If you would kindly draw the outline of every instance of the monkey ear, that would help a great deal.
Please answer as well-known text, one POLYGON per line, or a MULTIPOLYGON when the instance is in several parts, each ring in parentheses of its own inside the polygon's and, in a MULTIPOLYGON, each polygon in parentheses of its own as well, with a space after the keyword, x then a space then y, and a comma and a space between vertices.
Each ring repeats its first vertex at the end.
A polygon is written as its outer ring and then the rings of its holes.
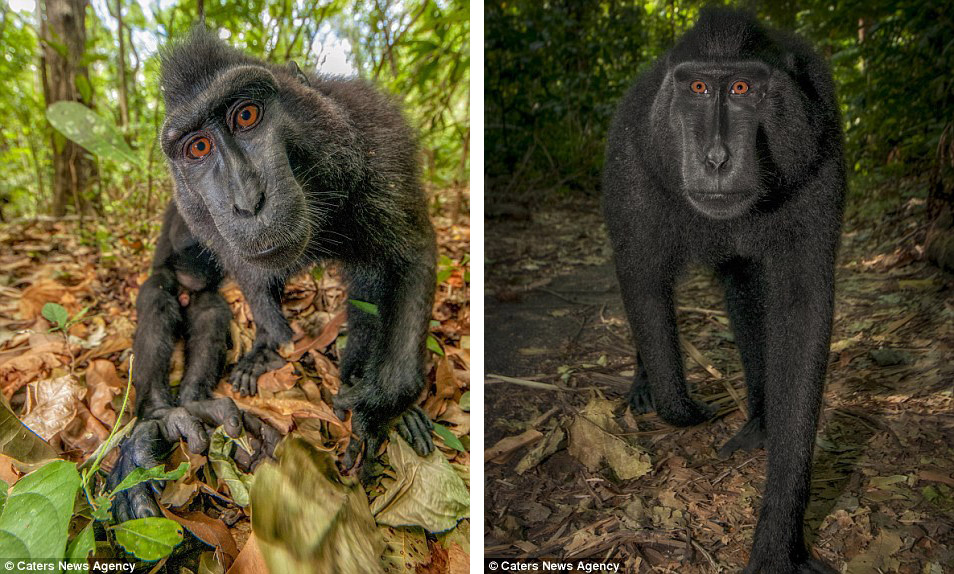
POLYGON ((302 84, 307 86, 310 85, 308 79, 303 73, 298 65, 295 61, 288 61, 287 67, 292 75, 302 83, 302 84))

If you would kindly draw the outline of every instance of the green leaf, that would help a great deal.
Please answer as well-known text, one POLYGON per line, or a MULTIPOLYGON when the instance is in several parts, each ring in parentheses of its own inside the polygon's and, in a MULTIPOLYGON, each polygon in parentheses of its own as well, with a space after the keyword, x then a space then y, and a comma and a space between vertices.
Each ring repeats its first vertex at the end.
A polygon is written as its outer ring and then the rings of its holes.
POLYGON ((470 410, 470 391, 467 391, 462 394, 459 403, 460 408, 468 413, 470 410))
POLYGON ((349 299, 350 303, 360 310, 366 313, 377 316, 379 313, 377 305, 370 303, 353 299, 349 299))
POLYGON ((74 463, 59 460, 55 460, 22 478, 12 489, 0 517, 0 530, 9 536, 0 537, 0 556, 8 558, 57 559, 64 557, 67 542, 69 522, 72 515, 74 501, 80 485, 80 477, 74 463))
POLYGON ((234 461, 230 456, 232 441, 225 433, 222 427, 218 427, 210 438, 210 444, 208 458, 217 477, 228 485, 232 500, 241 507, 248 507, 250 500, 249 495, 254 476, 240 471, 234 461))
POLYGON ((53 303, 47 302, 43 307, 41 311, 42 316, 59 328, 64 329, 69 319, 69 315, 66 309, 57 303, 53 303))
POLYGON ((86 527, 69 542, 66 553, 66 557, 70 562, 79 563, 85 563, 90 553, 94 551, 95 547, 95 538, 93 530, 93 524, 91 521, 86 527))
POLYGON ((138 467, 129 473, 113 490, 111 494, 113 495, 144 482, 152 480, 177 480, 183 476, 189 467, 189 462, 182 462, 176 469, 166 472, 163 464, 149 469, 138 467))
POLYGON ((100 158, 139 165, 140 160, 122 137, 112 122, 101 117, 81 103, 68 101, 58 101, 48 107, 46 116, 52 126, 60 133, 100 158))
POLYGON ((445 444, 449 447, 462 452, 466 452, 466 449, 458 437, 457 437, 446 427, 437 423, 433 423, 435 433, 442 438, 445 444))
POLYGON ((105 494, 94 497, 92 503, 93 511, 92 515, 95 520, 103 522, 108 522, 112 520, 111 507, 111 498, 105 494))
POLYGON ((83 101, 90 102, 92 94, 92 87, 88 78, 82 75, 77 75, 75 81, 76 87, 80 94, 83 101))
POLYGON ((163 517, 150 517, 123 522, 113 528, 118 543, 141 560, 150 561, 156 561, 169 555, 172 551, 183 539, 182 527, 174 521, 163 517))
POLYGON ((440 356, 445 356, 445 353, 440 344, 434 336, 429 334, 427 338, 427 348, 440 356))

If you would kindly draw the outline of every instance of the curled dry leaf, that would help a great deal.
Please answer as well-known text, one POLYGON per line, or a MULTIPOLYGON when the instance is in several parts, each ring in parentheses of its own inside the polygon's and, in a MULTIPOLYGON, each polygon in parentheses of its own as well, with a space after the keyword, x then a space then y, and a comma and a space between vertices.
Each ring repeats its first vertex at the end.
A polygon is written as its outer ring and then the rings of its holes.
POLYGON ((231 533, 222 520, 213 518, 202 512, 193 511, 176 514, 161 506, 160 507, 165 517, 177 522, 205 543, 221 551, 225 558, 225 568, 227 569, 233 564, 239 553, 236 543, 231 533))
POLYGON ((22 423, 45 440, 49 440, 68 425, 77 413, 77 403, 85 394, 86 389, 71 375, 65 375, 55 379, 46 379, 31 384, 28 392, 33 406, 28 413, 21 418, 22 423))
POLYGON ((100 422, 81 401, 76 401, 76 415, 60 434, 60 438, 68 449, 74 449, 82 452, 84 459, 92 454, 109 435, 109 429, 100 422))
POLYGON ((296 343, 290 355, 286 358, 291 361, 298 361, 307 352, 311 350, 322 350, 334 342, 338 337, 340 330, 346 319, 347 315, 346 311, 341 311, 334 316, 323 328, 321 332, 315 337, 304 337, 296 343))
POLYGON ((575 418, 569 429, 569 452, 592 472, 598 471, 601 463, 604 460, 620 480, 628 480, 642 476, 651 471, 652 465, 648 454, 631 444, 619 435, 624 434, 613 416, 614 402, 594 397, 575 418))
POLYGON ((89 392, 89 405, 91 413, 106 425, 111 427, 116 421, 117 414, 113 409, 111 405, 114 396, 121 394, 126 384, 119 376, 115 366, 112 362, 105 360, 93 360, 86 372, 86 381, 89 392))
POLYGON ((278 369, 266 372, 259 377, 257 383, 260 390, 273 393, 290 389, 294 386, 300 376, 295 373, 295 365, 287 362, 284 366, 278 369))

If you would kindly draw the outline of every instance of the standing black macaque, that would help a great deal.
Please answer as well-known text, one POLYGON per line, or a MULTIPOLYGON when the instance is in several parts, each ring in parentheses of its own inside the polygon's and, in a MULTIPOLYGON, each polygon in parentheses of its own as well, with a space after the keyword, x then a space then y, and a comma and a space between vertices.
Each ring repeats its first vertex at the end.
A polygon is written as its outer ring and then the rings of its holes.
POLYGON ((638 367, 630 398, 633 411, 646 412, 654 408, 664 421, 683 427, 710 419, 710 410, 688 394, 675 319, 674 284, 680 271, 691 262, 712 266, 725 284, 727 306, 746 375, 750 418, 741 431, 718 452, 724 457, 736 450, 768 446, 768 471, 761 512, 745 574, 816 574, 834 571, 810 556, 803 539, 803 519, 809 496, 812 456, 826 370, 833 310, 833 274, 846 188, 841 125, 830 70, 801 38, 763 27, 751 14, 710 8, 664 57, 636 82, 620 104, 610 132, 604 176, 604 214, 613 246, 624 303, 638 350, 638 367))
MULTIPOLYGON (((133 372, 140 422, 125 443, 110 482, 115 484, 134 467, 154 465, 180 437, 197 453, 208 448, 207 427, 221 424, 232 437, 248 429, 255 451, 251 463, 272 452, 278 437, 274 429, 238 409, 230 399, 210 399, 224 365, 230 311, 217 289, 226 272, 236 279, 253 313, 257 332, 252 349, 240 359, 229 377, 233 387, 243 395, 255 394, 259 375, 284 363, 275 350, 293 335, 279 305, 286 279, 317 261, 340 261, 349 281, 349 298, 377 305, 376 315, 349 306, 349 338, 341 364, 343 388, 334 401, 337 411, 351 411, 354 436, 343 462, 350 469, 364 457, 373 459, 391 424, 422 456, 433 449, 430 420, 415 404, 425 382, 426 338, 435 285, 436 245, 420 183, 416 140, 398 109, 371 85, 359 80, 320 77, 302 72, 294 62, 285 67, 263 63, 228 46, 203 29, 197 27, 188 38, 162 51, 161 78, 167 115, 159 137, 175 183, 174 201, 168 207, 150 277, 137 298, 138 327, 134 343, 135 361, 133 372), (168 385, 169 360, 176 337, 185 338, 187 368, 176 399, 168 385)), ((147 486, 120 493, 114 506, 118 520, 159 514, 147 486)))

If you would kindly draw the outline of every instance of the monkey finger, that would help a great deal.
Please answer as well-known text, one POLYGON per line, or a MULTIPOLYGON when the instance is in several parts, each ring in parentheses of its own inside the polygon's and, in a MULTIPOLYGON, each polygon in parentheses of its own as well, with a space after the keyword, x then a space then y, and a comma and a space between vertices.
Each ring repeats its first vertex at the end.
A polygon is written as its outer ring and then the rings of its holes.
POLYGON ((271 457, 274 455, 274 451, 282 437, 279 431, 260 418, 247 412, 243 412, 244 426, 251 434, 261 442, 261 446, 259 450, 266 456, 271 457))
POLYGON ((179 407, 170 411, 164 419, 164 436, 171 441, 176 441, 180 438, 185 440, 191 452, 195 454, 205 453, 208 449, 209 445, 208 435, 201 421, 183 408, 179 407))
POLYGON ((231 399, 227 397, 215 399, 189 402, 183 406, 187 411, 207 425, 213 427, 222 426, 228 436, 235 438, 241 435, 243 427, 242 420, 242 413, 231 399))
POLYGON ((395 426, 395 427, 399 434, 408 444, 413 446, 414 442, 414 438, 412 434, 409 430, 403 419, 400 419, 395 426))

